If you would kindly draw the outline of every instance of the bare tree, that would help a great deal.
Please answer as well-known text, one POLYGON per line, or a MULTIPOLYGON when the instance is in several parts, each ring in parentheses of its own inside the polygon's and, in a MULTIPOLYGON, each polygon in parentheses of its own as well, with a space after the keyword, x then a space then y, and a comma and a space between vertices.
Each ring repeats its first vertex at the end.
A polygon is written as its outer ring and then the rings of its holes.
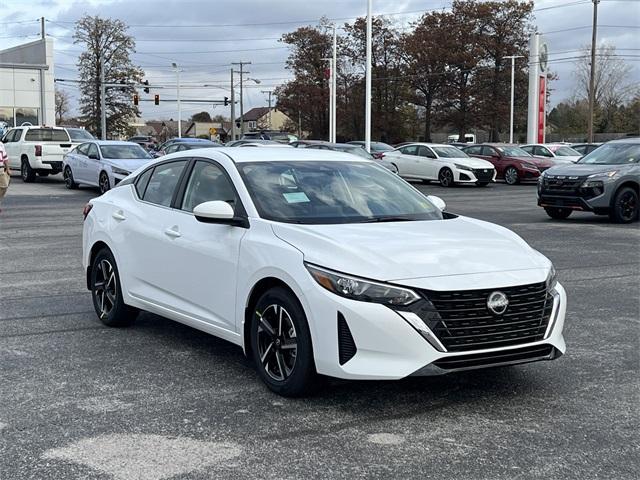
POLYGON ((70 98, 68 93, 64 90, 56 89, 55 92, 55 113, 56 123, 59 124, 63 123, 67 115, 70 111, 70 98))

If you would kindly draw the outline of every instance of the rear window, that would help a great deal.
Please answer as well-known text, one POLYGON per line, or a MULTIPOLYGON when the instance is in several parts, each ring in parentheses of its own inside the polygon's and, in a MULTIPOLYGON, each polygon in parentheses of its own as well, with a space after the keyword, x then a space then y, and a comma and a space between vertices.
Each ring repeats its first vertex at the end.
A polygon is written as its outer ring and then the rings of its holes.
POLYGON ((69 142, 70 140, 69 136, 65 130, 59 129, 29 129, 25 136, 25 141, 42 141, 65 142, 69 142))

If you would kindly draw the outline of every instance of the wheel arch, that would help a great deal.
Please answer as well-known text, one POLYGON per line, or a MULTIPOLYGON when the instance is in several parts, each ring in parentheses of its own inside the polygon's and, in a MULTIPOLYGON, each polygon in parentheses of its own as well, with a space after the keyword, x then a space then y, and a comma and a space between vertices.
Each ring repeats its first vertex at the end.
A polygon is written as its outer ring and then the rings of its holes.
POLYGON ((89 253, 88 264, 86 270, 86 281, 87 289, 89 290, 91 289, 90 280, 90 276, 91 268, 94 259, 98 252, 103 249, 106 248, 113 253, 111 249, 108 244, 101 240, 97 240, 92 246, 89 253))
POLYGON ((619 185, 615 189, 611 196, 610 203, 609 207, 610 209, 614 207, 615 199, 618 193, 622 188, 629 187, 633 189, 636 193, 636 195, 640 196, 640 187, 638 183, 633 180, 629 179, 624 181, 619 185))

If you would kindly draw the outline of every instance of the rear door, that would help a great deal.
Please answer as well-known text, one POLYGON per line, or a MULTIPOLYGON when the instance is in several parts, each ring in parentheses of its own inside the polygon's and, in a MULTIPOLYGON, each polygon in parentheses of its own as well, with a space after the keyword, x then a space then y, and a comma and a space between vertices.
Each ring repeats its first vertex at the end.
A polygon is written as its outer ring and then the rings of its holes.
POLYGON ((93 185, 99 185, 99 174, 102 168, 102 164, 98 147, 95 143, 90 143, 88 148, 86 162, 86 178, 87 182, 93 185))
POLYGON ((86 164, 86 156, 89 143, 83 143, 75 148, 65 156, 65 160, 66 164, 71 170, 73 177, 75 181, 82 181, 82 167, 87 168, 82 164, 86 164))
POLYGON ((438 178, 438 174, 440 167, 440 162, 437 157, 437 156, 431 148, 426 146, 419 146, 418 153, 418 160, 416 163, 416 173, 420 178, 427 179, 432 179, 434 180, 438 178))
POLYGON ((415 165, 417 161, 418 145, 408 145, 400 148, 393 152, 389 152, 385 157, 390 161, 396 165, 401 176, 414 176, 417 169, 415 165))

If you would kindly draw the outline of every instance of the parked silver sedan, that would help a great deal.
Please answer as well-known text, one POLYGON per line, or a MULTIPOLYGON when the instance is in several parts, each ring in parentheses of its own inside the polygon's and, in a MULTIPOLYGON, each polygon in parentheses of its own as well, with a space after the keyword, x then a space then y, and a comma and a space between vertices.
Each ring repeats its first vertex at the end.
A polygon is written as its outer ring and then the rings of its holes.
POLYGON ((69 153, 65 155, 63 162, 63 174, 66 187, 73 190, 80 184, 99 187, 101 193, 105 193, 135 170, 153 160, 152 156, 137 143, 116 141, 100 141, 96 140, 83 143, 69 153))

